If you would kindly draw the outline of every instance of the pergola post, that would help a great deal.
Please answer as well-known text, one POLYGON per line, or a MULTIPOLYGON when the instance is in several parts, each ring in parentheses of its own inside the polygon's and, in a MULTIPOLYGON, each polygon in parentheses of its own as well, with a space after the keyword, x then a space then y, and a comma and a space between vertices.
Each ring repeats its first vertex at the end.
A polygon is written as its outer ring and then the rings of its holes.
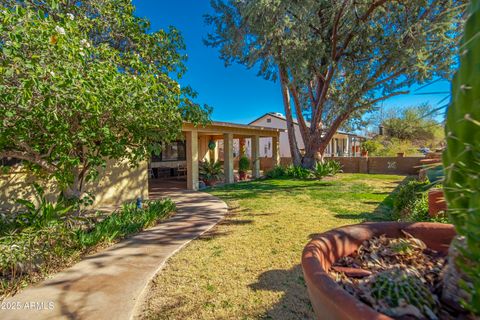
POLYGON ((259 136, 252 136, 251 142, 252 142, 252 174, 253 178, 259 178, 260 176, 260 140, 259 136))
POLYGON ((187 189, 192 190, 198 190, 198 181, 199 177, 198 166, 198 135, 197 131, 185 131, 186 141, 186 147, 187 169, 187 189))
POLYGON ((350 137, 351 136, 347 135, 347 138, 345 142, 346 142, 346 152, 347 156, 350 156, 351 152, 350 141, 350 137))
POLYGON ((272 137, 272 151, 273 165, 275 166, 279 166, 280 164, 280 156, 279 139, 277 135, 276 137, 272 137))
POLYGON ((214 141, 215 143, 215 147, 212 151, 211 149, 211 156, 210 154, 211 160, 215 162, 219 160, 219 153, 218 140, 214 139, 214 138, 212 135, 210 139, 214 141))
POLYGON ((226 133, 222 136, 224 136, 224 167, 225 183, 234 183, 234 172, 233 151, 233 134, 231 133, 226 133))
POLYGON ((357 144, 356 141, 356 137, 352 137, 353 151, 353 157, 356 157, 357 155, 356 148, 357 144))

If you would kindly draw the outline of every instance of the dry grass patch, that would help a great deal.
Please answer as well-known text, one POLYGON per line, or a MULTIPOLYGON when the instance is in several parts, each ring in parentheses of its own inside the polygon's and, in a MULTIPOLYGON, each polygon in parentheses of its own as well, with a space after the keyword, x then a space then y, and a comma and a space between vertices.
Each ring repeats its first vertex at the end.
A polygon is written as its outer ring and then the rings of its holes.
POLYGON ((146 304, 145 318, 156 319, 311 319, 314 315, 307 295, 300 264, 300 257, 304 246, 313 234, 343 225, 369 220, 388 220, 389 194, 403 180, 404 176, 381 175, 341 174, 332 179, 320 181, 280 180, 265 180, 239 184, 211 190, 211 193, 225 200, 231 209, 229 215, 209 233, 194 241, 168 261, 164 269, 154 279, 146 304))

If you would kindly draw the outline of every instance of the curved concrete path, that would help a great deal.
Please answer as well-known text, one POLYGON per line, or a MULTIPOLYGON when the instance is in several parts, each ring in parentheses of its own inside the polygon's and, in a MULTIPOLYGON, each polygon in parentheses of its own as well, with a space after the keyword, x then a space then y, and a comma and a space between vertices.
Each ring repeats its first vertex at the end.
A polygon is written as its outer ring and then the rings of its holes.
POLYGON ((87 257, 72 267, 37 285, 24 291, 17 295, 4 301, 0 310, 0 319, 93 319, 97 320, 108 319, 131 319, 134 314, 137 302, 141 304, 144 293, 150 281, 163 266, 166 260, 189 242, 211 228, 221 220, 227 212, 227 204, 210 194, 183 190, 157 189, 150 197, 168 196, 177 203, 177 213, 171 219, 120 242, 102 252, 87 257), (11 302, 23 310, 4 310, 3 307, 13 308, 11 302), (24 308, 27 302, 29 309, 24 308))

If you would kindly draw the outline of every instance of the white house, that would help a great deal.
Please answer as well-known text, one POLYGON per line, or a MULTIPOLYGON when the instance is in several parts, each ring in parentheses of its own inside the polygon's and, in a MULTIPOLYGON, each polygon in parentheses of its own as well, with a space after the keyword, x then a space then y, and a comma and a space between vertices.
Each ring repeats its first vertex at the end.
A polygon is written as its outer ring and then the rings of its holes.
MULTIPOLYGON (((325 152, 325 156, 360 156, 361 154, 360 150, 361 142, 365 140, 365 138, 355 134, 341 131, 337 131, 330 142, 325 152)), ((286 118, 280 113, 269 112, 249 123, 249 125, 257 126, 280 129, 284 129, 286 131, 280 133, 279 141, 280 155, 282 157, 291 157, 287 128, 286 118)), ((272 140, 269 138, 260 138, 260 157, 272 157, 272 140)), ((294 119, 296 140, 301 151, 304 150, 304 144, 298 123, 294 119)), ((250 141, 246 140, 246 144, 247 154, 250 154, 250 141)), ((234 152, 238 153, 238 146, 234 146, 234 152)))

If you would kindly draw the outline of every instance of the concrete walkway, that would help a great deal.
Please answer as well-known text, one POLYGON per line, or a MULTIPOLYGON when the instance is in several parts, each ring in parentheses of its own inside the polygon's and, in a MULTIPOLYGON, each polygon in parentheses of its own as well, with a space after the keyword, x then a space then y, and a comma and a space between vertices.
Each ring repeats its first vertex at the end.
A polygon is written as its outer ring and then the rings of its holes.
POLYGON ((178 189, 157 189, 150 195, 154 197, 168 196, 177 203, 177 213, 171 219, 143 232, 124 240, 100 253, 84 258, 81 262, 34 287, 29 288, 17 295, 4 301, 0 310, 0 319, 93 319, 97 320, 108 319, 131 319, 134 314, 137 302, 141 304, 146 289, 150 281, 163 266, 166 260, 189 242, 208 230, 221 220, 228 210, 225 203, 209 194, 178 189), (5 310, 4 307, 10 309, 14 308, 23 310, 5 310), (26 303, 29 309, 25 309, 26 303))

